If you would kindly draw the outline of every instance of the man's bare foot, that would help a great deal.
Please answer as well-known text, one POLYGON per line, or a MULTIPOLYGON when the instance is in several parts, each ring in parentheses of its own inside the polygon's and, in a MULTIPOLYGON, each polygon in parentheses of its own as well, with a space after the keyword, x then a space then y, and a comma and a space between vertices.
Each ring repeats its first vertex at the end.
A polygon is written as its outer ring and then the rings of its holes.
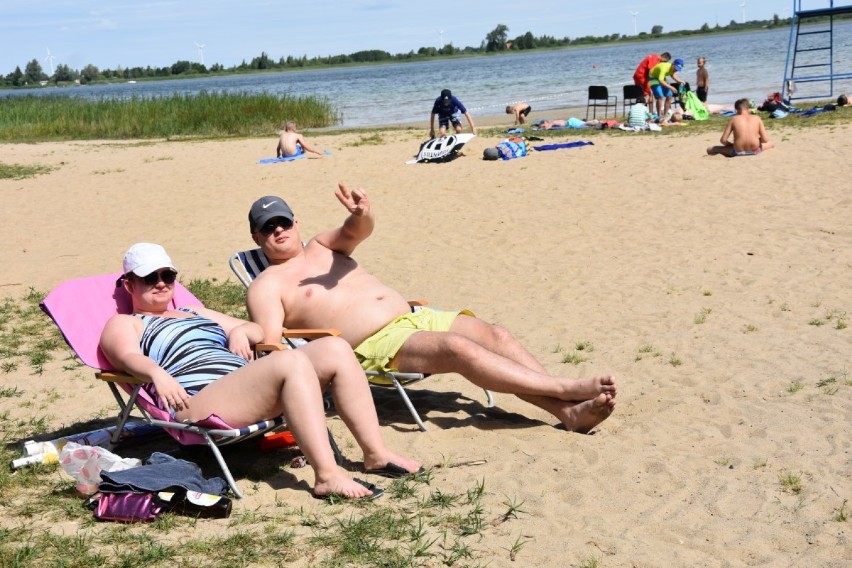
POLYGON ((388 469, 388 473, 393 473, 397 470, 393 466, 402 470, 397 473, 396 477, 402 476, 405 472, 413 474, 417 473, 421 467, 420 463, 410 458, 390 452, 386 452, 380 455, 372 455, 364 457, 364 467, 367 473, 376 473, 388 469))
POLYGON ((610 416, 614 409, 615 405, 615 401, 611 395, 607 394, 601 394, 596 397, 567 407, 561 420, 565 427, 570 431, 586 434, 592 430, 597 425, 610 416))
POLYGON ((313 492, 316 497, 322 498, 334 494, 350 499, 358 499, 372 496, 373 492, 360 483, 350 478, 342 471, 322 481, 317 481, 314 486, 313 492))
POLYGON ((588 378, 589 379, 568 379, 561 381, 565 391, 558 398, 565 401, 585 401, 593 399, 602 394, 606 394, 615 397, 617 393, 617 386, 614 376, 608 375, 608 376, 588 378))

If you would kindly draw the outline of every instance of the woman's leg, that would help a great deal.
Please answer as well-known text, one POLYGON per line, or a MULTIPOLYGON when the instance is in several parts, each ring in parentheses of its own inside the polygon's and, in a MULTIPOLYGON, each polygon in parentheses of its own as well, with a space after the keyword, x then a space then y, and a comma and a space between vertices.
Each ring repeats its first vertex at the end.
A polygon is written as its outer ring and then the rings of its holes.
POLYGON ((409 458, 391 452, 386 446, 381 434, 375 407, 366 377, 351 348, 346 341, 338 337, 328 337, 313 341, 299 348, 310 360, 316 372, 322 389, 329 388, 332 394, 338 414, 352 433, 363 453, 364 469, 380 469, 392 462, 410 472, 416 472, 421 465, 409 458))
POLYGON ((337 466, 328 438, 321 392, 317 376, 308 357, 296 350, 273 353, 251 363, 208 385, 190 399, 189 408, 177 413, 177 419, 201 420, 214 413, 232 426, 240 427, 283 414, 300 447, 315 473, 314 492, 318 495, 337 493, 351 498, 367 496, 372 492, 348 477, 345 471, 337 466))

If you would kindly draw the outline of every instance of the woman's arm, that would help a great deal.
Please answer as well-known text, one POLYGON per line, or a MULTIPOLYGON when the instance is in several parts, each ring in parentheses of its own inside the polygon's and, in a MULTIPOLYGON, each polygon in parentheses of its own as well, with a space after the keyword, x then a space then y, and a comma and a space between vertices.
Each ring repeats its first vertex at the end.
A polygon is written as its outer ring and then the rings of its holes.
POLYGON ((164 404, 177 409, 188 408, 188 402, 190 397, 178 382, 153 360, 142 353, 139 343, 141 335, 141 322, 132 316, 126 315, 116 315, 111 318, 105 326, 100 339, 100 346, 110 363, 118 369, 140 379, 153 383, 159 396, 164 404))
POLYGON ((217 311, 200 307, 192 308, 202 316, 215 322, 222 327, 228 338, 228 347, 230 351, 249 361, 252 357, 252 346, 264 340, 263 330, 260 325, 221 313, 217 311))

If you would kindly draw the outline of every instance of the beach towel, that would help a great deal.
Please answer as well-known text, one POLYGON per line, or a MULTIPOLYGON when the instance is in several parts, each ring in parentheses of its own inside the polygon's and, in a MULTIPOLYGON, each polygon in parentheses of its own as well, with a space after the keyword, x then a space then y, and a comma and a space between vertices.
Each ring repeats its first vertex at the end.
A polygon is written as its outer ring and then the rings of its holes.
POLYGON ((430 139, 421 144, 418 153, 414 159, 406 161, 407 164, 422 163, 441 163, 450 161, 456 158, 463 147, 468 141, 476 136, 473 134, 461 133, 463 134, 453 134, 442 137, 430 139))
POLYGON ((561 149, 574 148, 583 146, 588 145, 593 145, 593 142, 589 141, 578 141, 574 142, 564 143, 549 144, 534 146, 532 148, 537 151, 544 151, 561 149))
POLYGON ((709 113, 704 105, 698 98, 696 94, 691 91, 686 91, 682 96, 685 111, 693 116, 693 119, 698 121, 707 120, 709 117, 709 113))
MULTIPOLYGON (((258 161, 258 164, 268 164, 275 163, 286 162, 309 157, 303 152, 299 152, 301 153, 291 156, 272 158, 265 158, 258 161)), ((331 152, 327 150, 323 150, 323 155, 330 156, 331 152)))
POLYGON ((301 153, 296 155, 283 157, 273 158, 265 158, 258 161, 259 164, 269 164, 274 163, 287 162, 308 157, 303 153, 301 153))

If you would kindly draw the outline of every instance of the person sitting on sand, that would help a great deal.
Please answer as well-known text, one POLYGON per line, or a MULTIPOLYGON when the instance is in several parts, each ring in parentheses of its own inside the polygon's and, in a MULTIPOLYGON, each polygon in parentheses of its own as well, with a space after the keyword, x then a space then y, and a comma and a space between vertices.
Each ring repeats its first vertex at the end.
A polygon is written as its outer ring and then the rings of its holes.
POLYGON ((526 118, 531 111, 531 106, 524 102, 519 102, 514 105, 507 106, 505 110, 506 114, 510 114, 514 115, 514 125, 525 124, 526 118))
MULTIPOLYGON (((301 449, 315 473, 314 495, 320 497, 334 493, 349 498, 369 497, 376 494, 370 484, 351 478, 336 463, 326 428, 322 390, 330 389, 338 413, 352 433, 363 452, 364 467, 369 472, 392 470, 419 471, 419 463, 388 451, 382 438, 372 397, 362 370, 347 343, 336 336, 317 339, 300 348, 275 352, 251 362, 251 346, 263 339, 263 332, 258 325, 198 306, 183 306, 176 310, 168 309, 174 294, 177 271, 163 247, 150 243, 136 243, 124 256, 123 275, 117 284, 124 287, 132 299, 132 315, 118 314, 108 320, 101 335, 100 346, 110 363, 117 369, 149 382, 145 387, 162 408, 170 411, 175 420, 186 422, 202 421, 214 414, 233 427, 243 427, 283 414, 301 449)), ((280 331, 274 342, 281 340, 280 331)))
POLYGON ((774 147, 774 143, 769 140, 763 121, 759 116, 751 114, 750 103, 749 99, 743 98, 736 101, 735 106, 737 114, 730 119, 721 137, 722 146, 715 146, 707 148, 707 154, 711 155, 720 154, 730 157, 746 155, 754 155, 774 147), (728 141, 733 133, 733 142, 728 141))
POLYGON ((616 380, 611 376, 572 380, 553 376, 505 329, 478 319, 469 310, 443 311, 425 308, 414 312, 400 294, 361 267, 351 256, 357 246, 373 233, 375 220, 370 201, 363 189, 350 190, 341 183, 335 195, 349 214, 340 227, 320 233, 304 245, 292 209, 278 196, 265 196, 254 202, 248 216, 251 235, 271 263, 250 285, 247 296, 249 316, 262 327, 266 340, 280 341, 281 324, 289 328, 336 328, 353 348, 364 369, 433 373, 458 373, 480 388, 511 394, 552 414, 570 431, 587 433, 611 414, 615 406, 616 380))
POLYGON ((296 131, 296 125, 294 121, 288 121, 285 126, 285 130, 281 133, 276 150, 276 157, 290 157, 300 155, 307 151, 322 157, 323 154, 309 145, 304 136, 296 131))

